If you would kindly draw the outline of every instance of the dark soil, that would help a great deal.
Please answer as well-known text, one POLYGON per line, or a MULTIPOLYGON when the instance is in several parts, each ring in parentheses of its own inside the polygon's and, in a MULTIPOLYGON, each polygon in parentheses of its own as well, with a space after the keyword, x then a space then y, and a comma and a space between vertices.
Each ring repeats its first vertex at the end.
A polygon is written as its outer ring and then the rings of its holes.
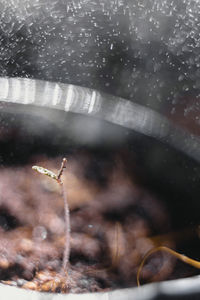
MULTIPOLYGON (((58 184, 48 177, 38 174, 31 169, 32 165, 36 164, 57 172, 63 157, 48 159, 44 157, 33 157, 29 163, 20 167, 2 167, 0 173, 0 280, 8 284, 41 291, 64 292, 73 292, 71 293, 102 291, 135 285, 137 269, 145 253, 153 247, 162 244, 173 248, 173 242, 168 237, 163 238, 162 234, 170 231, 170 220, 163 203, 134 183, 133 179, 128 176, 123 163, 117 156, 112 163, 100 161, 84 153, 68 157, 68 165, 63 175, 63 179, 68 195, 71 214, 71 228, 72 226, 70 264, 68 268, 68 274, 63 275, 61 271, 65 240, 64 229, 65 228, 63 203, 58 184)), ((153 256, 146 264, 142 273, 142 280, 149 280, 156 275, 159 270, 156 280, 166 279, 173 272, 174 260, 167 255, 158 255, 153 256)))

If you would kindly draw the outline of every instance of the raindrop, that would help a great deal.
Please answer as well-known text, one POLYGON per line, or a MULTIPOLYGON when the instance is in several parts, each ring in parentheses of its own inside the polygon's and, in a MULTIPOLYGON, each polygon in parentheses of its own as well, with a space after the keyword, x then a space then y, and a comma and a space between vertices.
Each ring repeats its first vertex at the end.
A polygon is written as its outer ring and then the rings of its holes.
POLYGON ((184 91, 189 91, 189 87, 186 85, 184 85, 183 88, 184 91))
POLYGON ((33 238, 35 238, 37 240, 45 240, 47 237, 47 231, 45 227, 43 226, 36 226, 35 228, 34 226, 33 233, 33 238))
POLYGON ((182 81, 184 79, 184 75, 181 74, 178 78, 178 81, 182 81))

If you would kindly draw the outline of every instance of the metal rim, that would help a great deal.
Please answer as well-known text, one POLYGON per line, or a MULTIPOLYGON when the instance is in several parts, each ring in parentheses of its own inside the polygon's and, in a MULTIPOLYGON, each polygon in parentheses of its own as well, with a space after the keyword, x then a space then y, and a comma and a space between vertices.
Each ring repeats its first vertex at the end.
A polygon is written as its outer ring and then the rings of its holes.
MULTIPOLYGON (((200 162, 200 139, 190 134, 173 124, 166 118, 153 110, 121 98, 99 92, 91 89, 73 85, 25 78, 16 78, 0 77, 0 103, 12 103, 27 106, 49 108, 53 110, 59 110, 67 113, 68 112, 76 113, 87 116, 92 116, 98 119, 102 120, 131 129, 139 133, 149 136, 166 143, 176 149, 184 153, 190 157, 200 162)), ((6 108, 1 107, 1 111, 6 108)))
MULTIPOLYGON (((18 78, 8 78, 2 77, 0 80, 0 110, 5 111, 10 107, 3 104, 13 103, 19 106, 19 110, 23 111, 23 107, 40 107, 81 114, 87 116, 92 116, 98 119, 107 121, 133 130, 144 135, 150 136, 158 140, 166 143, 183 152, 195 160, 200 161, 200 142, 198 138, 190 135, 190 134, 175 126, 164 117, 150 109, 120 98, 109 95, 90 89, 72 85, 51 82, 32 79, 18 78)), ((6 296, 6 299, 34 299, 41 299, 46 300, 51 299, 56 300, 68 298, 79 299, 128 299, 155 299, 162 296, 166 299, 177 296, 179 297, 187 295, 195 295, 200 293, 199 277, 193 277, 191 278, 151 284, 141 287, 140 289, 134 288, 118 290, 106 293, 76 294, 63 295, 59 294, 47 294, 25 290, 0 284, 0 294, 6 296)))
POLYGON ((35 300, 62 300, 66 299, 79 300, 96 300, 94 299, 103 300, 131 300, 135 299, 140 300, 167 299, 196 299, 193 297, 199 297, 200 293, 200 276, 197 276, 189 278, 169 281, 158 283, 148 284, 144 286, 138 288, 134 288, 122 289, 110 292, 100 293, 73 294, 61 294, 43 293, 35 291, 27 290, 15 287, 7 286, 3 284, 0 284, 0 294, 6 297, 5 299, 9 300, 13 299, 18 300, 26 300, 30 299, 35 300))

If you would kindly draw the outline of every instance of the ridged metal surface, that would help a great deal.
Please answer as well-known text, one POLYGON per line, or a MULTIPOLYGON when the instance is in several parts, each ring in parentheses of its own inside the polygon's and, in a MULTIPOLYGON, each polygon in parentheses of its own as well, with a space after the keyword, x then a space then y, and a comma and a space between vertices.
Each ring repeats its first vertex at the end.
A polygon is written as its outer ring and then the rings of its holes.
MULTIPOLYGON (((103 121, 107 121, 133 130, 139 133, 156 138, 156 139, 164 142, 185 153, 196 160, 200 161, 200 142, 199 138, 195 137, 170 123, 167 119, 156 112, 152 110, 134 103, 121 98, 99 92, 94 90, 73 85, 21 78, 2 78, 0 80, 0 102, 10 104, 12 103, 27 106, 32 105, 32 109, 29 110, 29 113, 34 110, 33 107, 51 108, 53 110, 58 110, 66 112, 71 112, 94 117, 103 121)), ((1 105, 0 112, 6 109, 4 105, 1 105)), ((13 114, 17 107, 13 106, 13 114)), ((12 111, 12 106, 9 106, 9 111, 12 111)), ((60 122, 58 117, 57 122, 60 122)), ((21 109, 23 111, 23 106, 21 109)))
POLYGON ((20 78, 0 78, 0 100, 2 101, 22 104, 26 105, 29 104, 56 109, 62 110, 62 111, 78 113, 90 116, 94 116, 138 131, 148 135, 154 135, 161 138, 167 135, 169 125, 165 118, 160 117, 159 115, 151 110, 120 98, 104 94, 94 90, 77 86, 59 83, 55 83, 46 81, 35 80, 20 78))

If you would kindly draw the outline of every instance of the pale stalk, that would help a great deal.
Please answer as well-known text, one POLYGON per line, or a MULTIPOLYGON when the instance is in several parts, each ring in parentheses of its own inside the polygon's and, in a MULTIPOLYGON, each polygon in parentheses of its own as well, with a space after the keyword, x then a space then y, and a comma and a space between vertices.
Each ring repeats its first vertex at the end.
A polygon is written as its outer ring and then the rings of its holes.
POLYGON ((67 198, 67 193, 63 185, 63 183, 61 180, 60 185, 62 194, 64 202, 64 206, 65 222, 65 246, 63 258, 62 268, 64 272, 64 274, 67 270, 67 266, 69 261, 70 249, 70 234, 71 230, 70 225, 70 216, 68 203, 67 198))
POLYGON ((70 230, 71 232, 70 223, 70 216, 68 203, 67 198, 67 193, 63 185, 63 183, 61 179, 63 172, 63 171, 66 167, 67 160, 65 159, 67 158, 63 158, 60 169, 57 176, 54 172, 53 172, 45 168, 38 166, 33 166, 32 169, 33 169, 40 173, 48 176, 57 181, 61 188, 61 191, 64 202, 65 225, 65 246, 63 258, 62 269, 65 274, 67 273, 67 266, 69 261, 70 251, 70 230))

